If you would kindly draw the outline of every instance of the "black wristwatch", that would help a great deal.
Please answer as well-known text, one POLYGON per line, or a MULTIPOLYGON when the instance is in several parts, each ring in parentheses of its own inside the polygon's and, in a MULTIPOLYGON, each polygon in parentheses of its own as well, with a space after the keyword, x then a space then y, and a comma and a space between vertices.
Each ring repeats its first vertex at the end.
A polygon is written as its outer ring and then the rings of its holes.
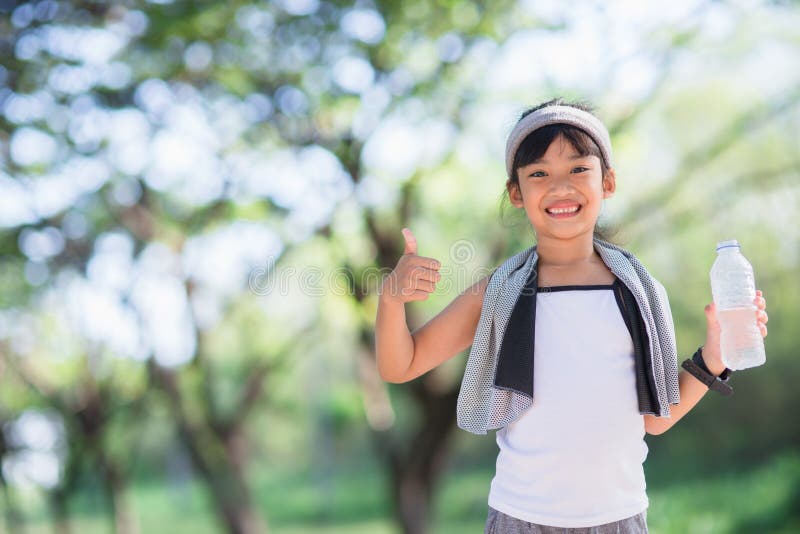
POLYGON ((734 393, 732 387, 727 383, 731 372, 727 367, 719 377, 710 373, 702 359, 702 345, 691 358, 683 361, 682 367, 712 390, 717 391, 726 396, 730 396, 734 393))
MULTIPOLYGON (((708 368, 702 356, 702 352, 703 346, 700 346, 692 356, 692 360, 708 374, 712 374, 708 368)), ((727 381, 731 374, 732 370, 726 367, 725 370, 717 377, 723 382, 727 381)))

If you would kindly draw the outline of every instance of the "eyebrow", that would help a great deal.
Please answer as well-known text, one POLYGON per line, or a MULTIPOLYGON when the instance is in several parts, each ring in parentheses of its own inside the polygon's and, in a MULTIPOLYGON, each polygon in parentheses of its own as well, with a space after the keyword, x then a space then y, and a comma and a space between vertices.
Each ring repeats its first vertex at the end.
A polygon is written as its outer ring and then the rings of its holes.
MULTIPOLYGON (((591 155, 581 155, 577 154, 568 157, 569 160, 574 160, 586 158, 590 156, 591 155)), ((540 158, 531 162, 532 164, 539 163, 548 163, 548 160, 541 158, 540 158)))

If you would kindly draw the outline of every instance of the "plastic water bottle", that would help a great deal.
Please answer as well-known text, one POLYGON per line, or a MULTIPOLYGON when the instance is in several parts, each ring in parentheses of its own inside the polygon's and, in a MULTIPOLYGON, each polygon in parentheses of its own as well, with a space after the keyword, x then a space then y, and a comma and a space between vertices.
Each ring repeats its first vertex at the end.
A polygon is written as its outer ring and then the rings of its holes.
POLYGON ((744 369, 764 364, 766 359, 764 344, 757 322, 755 299, 755 284, 752 266, 742 254, 737 239, 718 242, 716 249, 717 257, 710 271, 712 293, 715 304, 717 317, 721 327, 721 354, 724 365, 733 370, 744 369))

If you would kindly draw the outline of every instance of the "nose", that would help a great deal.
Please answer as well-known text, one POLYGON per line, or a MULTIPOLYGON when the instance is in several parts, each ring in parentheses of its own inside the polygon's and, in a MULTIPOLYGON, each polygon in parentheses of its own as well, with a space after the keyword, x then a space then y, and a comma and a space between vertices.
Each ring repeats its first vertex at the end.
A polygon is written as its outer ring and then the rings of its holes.
POLYGON ((555 174, 552 180, 550 180, 550 193, 567 192, 573 192, 575 188, 570 175, 568 174, 555 174))

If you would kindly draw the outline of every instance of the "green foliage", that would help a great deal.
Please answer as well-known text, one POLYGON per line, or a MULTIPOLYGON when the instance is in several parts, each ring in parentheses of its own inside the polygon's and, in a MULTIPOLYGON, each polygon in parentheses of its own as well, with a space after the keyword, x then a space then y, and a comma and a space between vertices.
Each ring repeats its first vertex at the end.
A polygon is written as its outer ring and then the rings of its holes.
MULTIPOLYGON (((370 42, 345 34, 341 21, 354 3, 322 0, 313 14, 294 14, 280 2, 236 2, 60 2, 50 19, 40 2, 5 2, 0 20, 0 95, 45 95, 48 108, 37 119, 16 121, 0 113, 0 177, 31 192, 37 184, 48 183, 29 204, 40 206, 57 187, 48 181, 70 160, 83 158, 109 166, 109 177, 57 211, 0 230, 0 423, 9 424, 27 410, 56 408, 68 421, 65 439, 76 453, 104 451, 134 478, 132 506, 145 533, 169 523, 171 532, 216 532, 212 496, 198 480, 186 485, 168 474, 185 423, 200 426, 201 450, 216 458, 244 449, 244 472, 259 471, 253 486, 269 522, 280 532, 391 532, 385 479, 365 416, 366 384, 357 361, 371 350, 376 288, 364 282, 367 273, 393 266, 401 226, 412 226, 420 239, 420 253, 444 261, 451 284, 426 302, 408 306, 409 324, 419 325, 501 259, 529 245, 534 237, 522 212, 498 206, 504 187, 501 128, 521 108, 559 93, 569 98, 593 98, 611 127, 618 165, 618 197, 608 202, 608 219, 669 290, 681 354, 689 355, 704 337, 703 305, 709 301, 708 276, 715 240, 738 236, 769 302, 768 366, 736 375, 734 399, 707 397, 675 429, 651 442, 648 470, 654 484, 650 518, 654 532, 787 532, 798 527, 798 459, 790 454, 765 465, 764 459, 798 443, 800 428, 791 416, 799 406, 797 343, 798 205, 795 122, 800 96, 788 72, 797 53, 797 6, 772 3, 750 8, 710 2, 680 20, 642 29, 609 18, 590 1, 550 14, 535 2, 450 0, 374 1, 386 32, 370 42), (209 306, 220 315, 205 326, 194 320, 188 334, 199 348, 174 373, 186 421, 139 359, 124 356, 66 320, 47 292, 65 298, 59 280, 76 275, 88 283, 98 273, 98 244, 112 232, 131 240, 133 264, 160 250, 159 265, 146 268, 174 277, 181 295, 208 303, 210 289, 184 271, 187 243, 244 221, 265 226, 281 239, 280 266, 345 270, 345 294, 271 296, 256 293, 245 281, 209 306), (127 33, 131 39, 108 61, 125 74, 117 84, 97 83, 75 92, 56 88, 59 75, 81 66, 77 36, 50 48, 38 40, 49 31, 95 28, 127 33), (315 146, 333 158, 348 187, 331 208, 330 220, 302 235, 297 228, 324 208, 312 203, 317 189, 332 197, 339 191, 317 180, 318 166, 293 174, 292 164, 273 165, 275 154, 291 155, 315 146), (409 176, 394 178, 384 165, 370 165, 366 149, 380 126, 405 122, 425 151, 442 141, 444 153, 428 162, 395 139, 388 150, 396 161, 413 161, 409 176), (166 163, 181 159, 179 140, 214 138, 191 154, 183 186, 151 179, 157 141, 170 132, 178 105, 196 121, 178 129, 159 157, 166 163), (267 392, 255 402, 238 449, 218 438, 240 410, 247 380, 265 363, 272 364, 260 383, 267 392), (11 156, 14 136, 29 127, 49 135, 57 147, 52 161, 25 163, 11 156), (143 119, 146 132, 114 148, 108 132, 95 141, 80 140, 119 110, 143 119), (596 23, 605 62, 592 76, 587 65, 569 58, 567 82, 551 60, 570 56, 596 23), (351 91, 333 79, 339 59, 364 59, 371 70, 373 91, 351 91), (64 240, 62 250, 43 259, 25 251, 26 231, 55 231, 64 240), (116 158, 142 141, 145 164, 135 172, 118 167, 116 158), (237 125, 230 107, 246 104, 262 113, 237 125), (220 175, 224 184, 212 198, 190 198, 220 175), (363 200, 365 190, 391 199, 385 206, 363 200), (619 57, 610 51, 618 39, 633 48, 619 57), (242 175, 249 176, 255 193, 240 192, 242 175), (454 242, 468 246, 469 257, 455 257, 454 242), (198 52, 210 60, 192 66, 187 58, 198 52), (445 126, 431 137, 424 133, 432 121, 445 126), (167 110, 156 109, 164 94, 174 99, 167 110), (41 266, 47 270, 43 282, 30 275, 41 266), (697 510, 696 495, 703 495, 708 509, 697 510), (447 58, 447 41, 462 52, 447 58), (686 478, 704 468, 707 480, 686 478), (720 476, 732 464, 743 472, 720 476), (127 186, 139 192, 125 201, 127 186), (333 462, 352 466, 336 472, 333 462)), ((453 472, 437 500, 436 533, 479 530, 484 518, 488 471, 453 472)), ((86 455, 70 509, 76 533, 108 530, 97 457, 86 455)), ((405 444, 419 416, 405 386, 390 386, 387 391, 396 422, 391 434, 405 444)), ((44 489, 31 513, 38 522, 30 531, 48 531, 44 489)), ((439 376, 451 386, 460 380, 463 358, 455 358, 439 376)), ((137 277, 123 282, 118 299, 130 309, 137 277)))
MULTIPOLYGON (((794 533, 800 525, 797 489, 800 485, 800 457, 793 451, 773 457, 754 469, 722 471, 703 478, 688 478, 672 485, 648 484, 648 526, 652 532, 660 534, 682 534, 688 532, 723 534, 751 532, 794 533)), ((261 505, 272 519, 270 526, 277 533, 322 532, 332 534, 355 532, 394 532, 389 518, 385 480, 375 469, 375 465, 355 465, 347 463, 334 473, 326 483, 314 478, 311 472, 273 469, 256 484, 261 505)), ((218 532, 206 509, 205 501, 207 497, 197 484, 169 486, 160 483, 142 482, 134 485, 134 499, 139 509, 148 511, 139 515, 142 532, 154 532, 166 523, 176 532, 218 532)), ((486 496, 492 475, 492 470, 481 469, 464 471, 449 470, 442 491, 436 501, 433 532, 452 533, 481 530, 487 514, 486 496)), ((94 504, 84 496, 78 500, 75 527, 85 533, 105 532, 105 526, 94 504)), ((42 515, 29 531, 45 533, 46 521, 42 515)))

